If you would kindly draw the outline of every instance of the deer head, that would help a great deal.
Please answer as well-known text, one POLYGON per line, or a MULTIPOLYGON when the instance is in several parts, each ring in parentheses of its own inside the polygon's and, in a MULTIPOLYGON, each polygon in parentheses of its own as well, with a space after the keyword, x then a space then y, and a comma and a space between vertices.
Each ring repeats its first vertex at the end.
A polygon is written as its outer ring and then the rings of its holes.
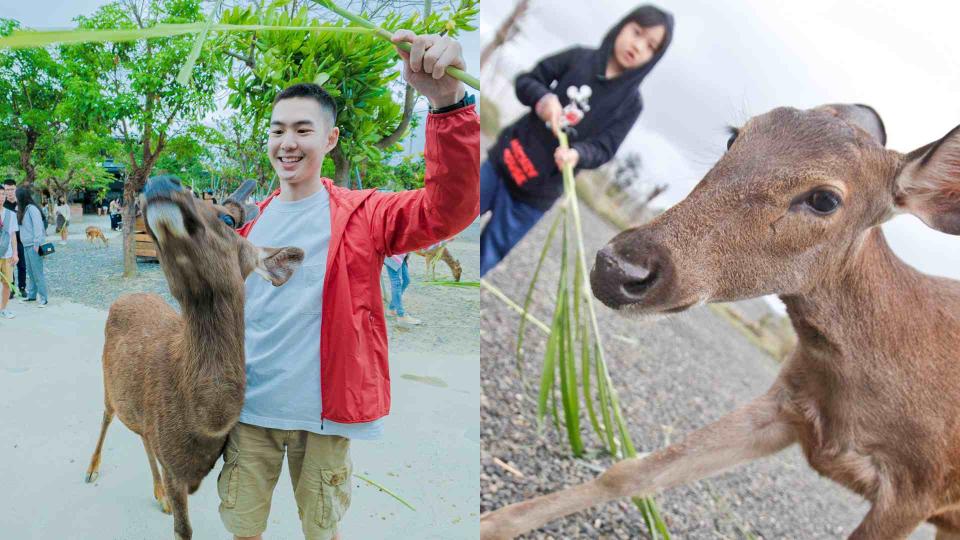
POLYGON ((234 229, 255 218, 258 212, 257 206, 244 203, 256 185, 253 180, 246 181, 220 205, 211 205, 194 198, 189 191, 185 191, 175 176, 152 177, 144 189, 144 213, 148 231, 157 243, 159 256, 173 296, 183 303, 187 299, 200 300, 216 295, 232 295, 243 291, 243 282, 252 271, 279 287, 288 280, 303 261, 304 254, 301 249, 293 247, 276 248, 258 247, 236 233, 234 229))
POLYGON ((808 110, 778 108, 748 121, 742 128, 733 130, 726 153, 685 199, 648 224, 616 235, 598 254, 590 277, 595 296, 607 305, 628 313, 675 312, 708 301, 729 301, 769 294, 792 295, 810 291, 822 282, 840 279, 856 259, 872 229, 901 212, 913 213, 930 226, 945 233, 960 234, 960 126, 938 140, 905 155, 885 148, 886 136, 882 120, 872 108, 861 105, 828 105, 808 110))

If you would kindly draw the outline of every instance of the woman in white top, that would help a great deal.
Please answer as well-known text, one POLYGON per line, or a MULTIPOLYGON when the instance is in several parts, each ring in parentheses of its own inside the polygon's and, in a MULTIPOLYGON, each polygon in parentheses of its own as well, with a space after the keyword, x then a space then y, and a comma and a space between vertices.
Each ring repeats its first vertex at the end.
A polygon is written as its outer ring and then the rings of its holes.
POLYGON ((56 224, 56 232, 60 233, 61 239, 60 245, 66 245, 68 234, 68 228, 70 220, 70 208, 66 201, 65 197, 61 196, 58 199, 58 203, 55 208, 56 224))

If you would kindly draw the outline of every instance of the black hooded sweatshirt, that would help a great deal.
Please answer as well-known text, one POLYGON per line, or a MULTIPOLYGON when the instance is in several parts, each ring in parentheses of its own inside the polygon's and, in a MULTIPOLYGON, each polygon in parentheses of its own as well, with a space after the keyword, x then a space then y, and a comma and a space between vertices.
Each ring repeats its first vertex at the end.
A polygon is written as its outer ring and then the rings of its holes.
POLYGON ((577 170, 596 168, 611 160, 643 109, 639 85, 660 59, 669 45, 673 32, 673 16, 667 12, 650 5, 640 7, 626 16, 606 34, 599 49, 575 47, 541 60, 532 71, 519 75, 516 80, 516 93, 520 102, 532 110, 502 131, 496 143, 488 153, 490 161, 515 199, 545 211, 563 194, 562 172, 556 166, 554 155, 558 143, 551 130, 532 109, 543 96, 553 91, 563 107, 571 101, 567 95, 567 87, 587 85, 593 90, 588 102, 590 109, 568 135, 570 146, 579 152, 577 170), (605 75, 608 62, 613 53, 615 41, 621 29, 629 22, 650 14, 650 10, 658 12, 666 30, 663 42, 648 63, 609 79, 605 75))

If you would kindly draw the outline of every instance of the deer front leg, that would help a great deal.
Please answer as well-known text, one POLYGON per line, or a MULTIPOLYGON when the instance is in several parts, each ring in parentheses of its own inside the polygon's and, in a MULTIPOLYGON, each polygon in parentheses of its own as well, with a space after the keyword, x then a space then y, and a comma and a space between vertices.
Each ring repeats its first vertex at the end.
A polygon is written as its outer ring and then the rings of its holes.
POLYGON ((163 469, 162 474, 165 491, 174 517, 174 528, 176 540, 192 540, 192 529, 190 525, 187 506, 187 486, 171 477, 167 470, 163 469))
POLYGON ((795 441, 795 433, 781 415, 776 389, 772 389, 768 393, 713 423, 692 433, 683 441, 642 458, 625 460, 617 463, 594 480, 575 487, 508 506, 481 517, 481 539, 496 540, 512 538, 560 517, 618 498, 629 496, 647 496, 667 488, 710 476, 732 466, 777 452, 795 441))
POLYGON ((157 464, 155 454, 151 445, 146 437, 141 436, 151 470, 155 498, 160 505, 162 512, 167 514, 171 513, 171 509, 164 491, 164 489, 157 464))

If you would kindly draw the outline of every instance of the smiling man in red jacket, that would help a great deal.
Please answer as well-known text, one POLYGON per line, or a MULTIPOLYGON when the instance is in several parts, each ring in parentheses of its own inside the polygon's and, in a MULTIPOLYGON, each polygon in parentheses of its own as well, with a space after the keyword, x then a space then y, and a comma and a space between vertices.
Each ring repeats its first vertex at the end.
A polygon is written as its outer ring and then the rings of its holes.
POLYGON ((329 95, 315 84, 295 84, 275 96, 267 150, 281 187, 260 205, 260 216, 239 231, 257 245, 294 245, 306 251, 300 270, 282 287, 262 287, 255 278, 246 280, 245 338, 247 387, 240 421, 229 435, 224 455, 225 464, 218 481, 221 519, 235 538, 260 538, 266 527, 272 494, 286 453, 304 535, 308 540, 337 538, 338 525, 350 503, 350 439, 378 439, 391 404, 386 331, 379 279, 385 256, 418 250, 456 234, 475 220, 479 210, 479 119, 462 83, 444 74, 447 66, 465 68, 459 43, 447 37, 419 36, 400 30, 392 39, 412 43, 411 53, 402 53, 405 80, 429 100, 431 108, 426 128, 424 189, 398 193, 381 193, 374 190, 353 191, 335 186, 320 174, 323 157, 337 145, 336 108, 329 95))

